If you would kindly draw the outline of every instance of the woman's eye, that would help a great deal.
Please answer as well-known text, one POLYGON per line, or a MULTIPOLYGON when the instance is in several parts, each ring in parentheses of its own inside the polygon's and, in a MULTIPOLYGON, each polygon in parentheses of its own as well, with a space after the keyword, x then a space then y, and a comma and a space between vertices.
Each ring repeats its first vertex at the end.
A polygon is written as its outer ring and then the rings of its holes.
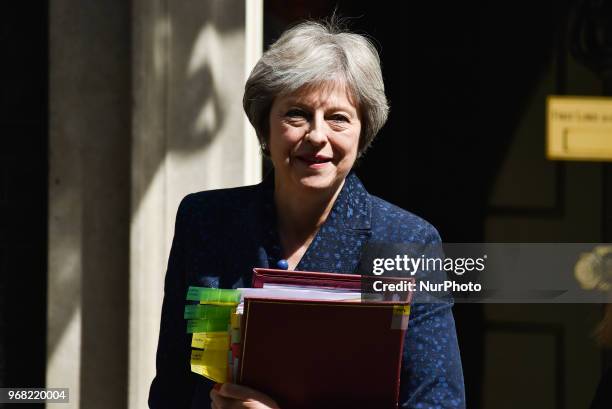
POLYGON ((287 117, 294 118, 304 118, 306 117, 306 113, 304 111, 297 109, 291 109, 293 110, 289 110, 286 114, 287 117))
POLYGON ((333 121, 340 122, 348 122, 348 118, 346 116, 339 114, 334 114, 336 115, 333 115, 329 118, 333 121))

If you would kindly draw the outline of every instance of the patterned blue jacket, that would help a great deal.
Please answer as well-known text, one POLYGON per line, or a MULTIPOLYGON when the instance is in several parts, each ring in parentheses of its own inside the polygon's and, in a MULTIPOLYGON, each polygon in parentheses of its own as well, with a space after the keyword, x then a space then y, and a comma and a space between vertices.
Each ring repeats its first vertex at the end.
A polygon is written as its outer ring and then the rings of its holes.
MULTIPOLYGON (((228 288, 249 287, 253 267, 275 267, 281 256, 280 242, 276 230, 272 176, 259 185, 194 193, 185 197, 179 207, 166 278, 157 357, 157 373, 150 390, 149 405, 152 409, 210 408, 209 393, 213 383, 190 371, 190 335, 186 333, 186 323, 183 318, 186 290, 189 285, 228 288)), ((298 264, 296 270, 356 273, 363 247, 368 243, 440 243, 437 230, 424 220, 368 193, 355 175, 350 173, 329 215, 298 264)), ((414 304, 412 308, 405 344, 401 375, 400 408, 465 408, 465 402, 462 370, 450 302, 414 304)))

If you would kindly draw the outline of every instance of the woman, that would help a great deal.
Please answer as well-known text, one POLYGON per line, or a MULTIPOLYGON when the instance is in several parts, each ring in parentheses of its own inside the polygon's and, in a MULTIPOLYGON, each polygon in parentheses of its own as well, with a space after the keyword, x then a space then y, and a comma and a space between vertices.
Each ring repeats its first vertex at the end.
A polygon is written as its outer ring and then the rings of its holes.
MULTIPOLYGON (((190 194, 183 200, 178 210, 175 233, 166 279, 157 362, 157 375, 151 386, 149 405, 154 408, 275 408, 274 398, 242 386, 227 384, 214 386, 204 378, 189 371, 190 336, 186 334, 183 312, 186 289, 189 285, 234 288, 250 285, 252 267, 276 267, 287 263, 289 269, 355 273, 364 245, 371 243, 440 243, 436 229, 422 219, 369 194, 351 170, 357 158, 362 155, 386 120, 388 109, 377 50, 362 36, 342 31, 330 24, 305 22, 287 31, 259 60, 246 84, 243 103, 247 116, 255 128, 263 151, 272 161, 275 171, 259 185, 190 194)), ((450 303, 413 305, 405 346, 401 377, 400 406, 405 407, 464 408, 463 379, 450 303)))

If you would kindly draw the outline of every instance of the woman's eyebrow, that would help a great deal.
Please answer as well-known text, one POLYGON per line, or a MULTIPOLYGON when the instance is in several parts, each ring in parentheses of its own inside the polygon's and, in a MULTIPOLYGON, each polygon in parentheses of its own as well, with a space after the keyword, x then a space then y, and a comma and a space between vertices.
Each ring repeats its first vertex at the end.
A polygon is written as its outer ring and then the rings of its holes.
MULTIPOLYGON (((341 105, 332 105, 324 107, 325 112, 338 111, 342 111, 352 115, 353 111, 355 113, 357 112, 355 108, 349 105, 345 105, 339 104, 341 105)), ((311 105, 305 102, 295 99, 296 100, 289 101, 287 105, 288 107, 292 107, 291 106, 309 110, 313 108, 311 105)))
POLYGON ((341 105, 334 105, 326 108, 326 111, 344 111, 348 113, 350 113, 353 111, 357 112, 356 111, 355 109, 349 106, 341 105))

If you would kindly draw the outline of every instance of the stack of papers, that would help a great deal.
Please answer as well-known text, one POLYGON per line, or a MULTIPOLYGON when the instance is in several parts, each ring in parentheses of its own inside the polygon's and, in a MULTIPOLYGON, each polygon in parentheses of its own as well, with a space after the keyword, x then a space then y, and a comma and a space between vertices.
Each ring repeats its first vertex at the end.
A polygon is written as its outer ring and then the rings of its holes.
POLYGON ((362 292, 339 289, 266 283, 263 288, 241 288, 234 290, 219 289, 196 287, 190 287, 187 296, 187 300, 192 302, 185 306, 184 318, 187 319, 187 332, 192 334, 192 342, 191 367, 192 371, 216 382, 222 383, 235 381, 240 358, 241 318, 244 311, 245 298, 289 300, 328 301, 361 302, 362 292), (193 301, 199 302, 194 305, 193 301))
POLYGON ((335 301, 353 301, 357 302, 361 301, 362 294, 360 292, 335 289, 318 288, 276 284, 265 284, 263 288, 239 288, 241 295, 241 300, 237 307, 237 313, 242 314, 244 307, 244 298, 251 298, 276 299, 291 300, 335 301))

